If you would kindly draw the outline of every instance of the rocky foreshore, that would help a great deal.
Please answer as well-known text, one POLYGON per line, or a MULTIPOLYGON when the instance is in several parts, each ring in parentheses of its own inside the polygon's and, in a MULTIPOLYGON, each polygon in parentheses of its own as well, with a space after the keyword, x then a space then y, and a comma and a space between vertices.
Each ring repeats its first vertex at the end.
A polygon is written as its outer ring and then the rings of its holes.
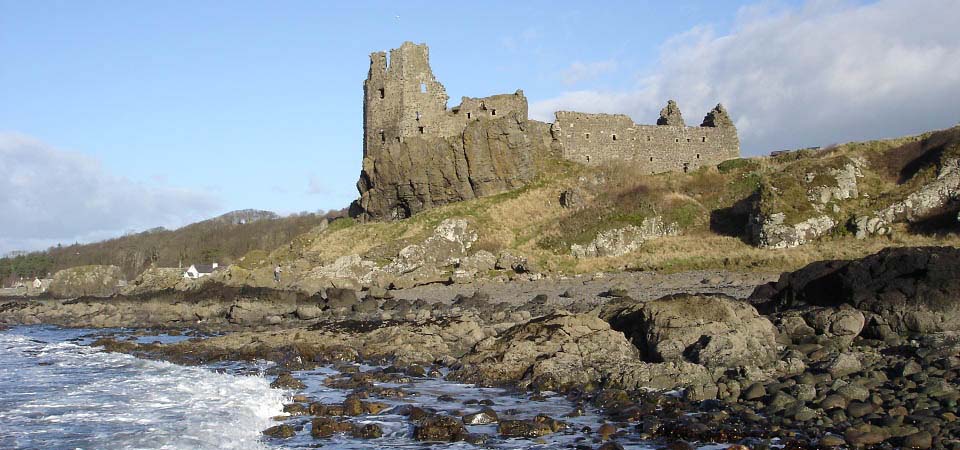
MULTIPOLYGON (((289 372, 324 366, 340 367, 341 376, 329 380, 354 394, 340 405, 322 405, 304 395, 287 407, 290 416, 311 416, 314 438, 345 432, 358 438, 378 438, 376 427, 359 426, 352 418, 380 413, 376 399, 403 394, 379 387, 374 382, 409 377, 439 377, 481 385, 514 387, 532 396, 565 395, 578 410, 601 410, 609 422, 598 430, 574 430, 585 435, 576 448, 619 448, 616 442, 638 437, 661 440, 672 449, 713 442, 764 448, 780 445, 790 448, 960 448, 960 424, 957 420, 960 372, 960 280, 960 250, 953 248, 890 249, 859 260, 816 263, 771 282, 770 277, 716 272, 657 276, 639 273, 539 281, 496 287, 457 286, 405 291, 355 291, 329 288, 314 296, 271 290, 218 287, 214 290, 132 297, 0 301, 0 324, 41 323, 88 327, 122 326, 202 329, 222 334, 164 345, 105 339, 96 342, 108 349, 195 365, 224 360, 272 359, 278 387, 301 388, 289 372), (362 372, 355 363, 374 363, 381 368, 362 372)), ((464 432, 464 423, 498 421, 496 405, 459 415, 413 408, 393 412, 410 416, 415 440, 483 442, 484 437, 464 432)), ((499 421, 499 435, 532 437, 565 431, 562 416, 499 421)), ((266 432, 278 440, 298 431, 285 421, 266 432)))

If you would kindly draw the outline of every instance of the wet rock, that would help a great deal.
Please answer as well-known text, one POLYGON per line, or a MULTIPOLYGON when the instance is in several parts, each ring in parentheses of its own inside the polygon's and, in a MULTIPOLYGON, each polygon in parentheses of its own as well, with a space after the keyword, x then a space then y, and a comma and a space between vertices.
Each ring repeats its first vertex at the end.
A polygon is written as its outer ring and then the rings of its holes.
POLYGON ((298 403, 289 404, 284 406, 283 411, 293 416, 301 416, 309 414, 309 409, 302 404, 298 403))
POLYGON ((296 430, 292 426, 284 424, 271 427, 263 431, 262 434, 273 438, 286 439, 294 437, 296 434, 296 430))
POLYGON ((312 420, 311 425, 311 436, 315 438, 328 438, 338 433, 345 433, 353 431, 353 427, 350 423, 338 421, 328 417, 319 417, 312 420))
POLYGON ((352 437, 360 439, 376 439, 382 437, 383 433, 380 425, 373 423, 369 423, 371 424, 355 425, 352 430, 352 437))
POLYGON ((285 372, 278 375, 278 376, 270 385, 271 388, 280 389, 286 389, 301 390, 306 388, 306 385, 301 381, 292 376, 290 372, 285 372))
POLYGON ((461 421, 449 416, 441 415, 425 417, 414 429, 414 439, 419 441, 434 442, 454 442, 464 440, 468 434, 466 429, 461 421))
POLYGON ((529 420, 503 420, 499 422, 498 430, 499 434, 504 437, 511 437, 534 438, 544 436, 554 432, 550 425, 546 423, 529 420))
POLYGON ((499 418, 495 411, 489 408, 483 408, 481 411, 464 415, 462 419, 465 425, 485 425, 498 422, 499 418))

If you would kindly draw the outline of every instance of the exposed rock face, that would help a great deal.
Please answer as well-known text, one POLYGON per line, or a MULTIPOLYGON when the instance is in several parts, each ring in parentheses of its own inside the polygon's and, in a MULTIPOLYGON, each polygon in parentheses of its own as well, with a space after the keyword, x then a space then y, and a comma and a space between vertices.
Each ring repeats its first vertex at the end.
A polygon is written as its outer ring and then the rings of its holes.
POLYGON ((645 364, 638 359, 637 349, 620 333, 611 329, 608 323, 591 314, 574 315, 559 313, 538 318, 512 328, 497 336, 480 341, 473 350, 461 359, 462 368, 452 375, 456 379, 484 385, 508 385, 532 386, 544 390, 556 390, 575 385, 605 384, 630 388, 648 387, 655 388, 671 388, 709 382, 709 376, 703 367, 690 364, 645 364))
POLYGON ((896 202, 870 216, 857 217, 854 224, 857 238, 864 238, 870 235, 878 235, 889 234, 891 230, 889 225, 896 222, 914 222, 926 218, 948 206, 960 200, 960 159, 951 158, 943 161, 938 170, 936 179, 922 186, 916 191, 909 194, 904 200, 896 202))
POLYGON ((854 261, 823 261, 813 263, 795 272, 783 274, 777 283, 758 287, 751 298, 764 312, 777 311, 807 306, 833 307, 848 304, 867 314, 867 328, 882 329, 886 327, 897 333, 917 332, 960 331, 960 314, 957 307, 960 290, 960 249, 948 247, 888 248, 876 254, 854 261))
POLYGON ((62 270, 55 273, 48 292, 55 297, 62 298, 68 298, 86 296, 92 296, 105 297, 110 296, 118 292, 123 278, 123 273, 117 266, 107 265, 91 265, 89 266, 81 266, 62 270))
POLYGON ((442 281, 449 279, 450 274, 447 268, 457 264, 466 256, 468 251, 478 237, 476 231, 472 230, 465 219, 447 219, 439 224, 432 235, 421 244, 415 244, 402 248, 394 261, 378 270, 373 276, 381 279, 380 285, 389 285, 395 288, 402 288, 442 281))
POLYGON ((584 245, 575 244, 571 246, 571 253, 578 258, 593 257, 620 256, 624 255, 640 248, 645 241, 665 236, 679 234, 679 228, 675 223, 665 226, 660 216, 644 219, 640 227, 631 225, 626 227, 600 232, 595 239, 588 244, 584 245))
POLYGON ((701 127, 733 127, 734 123, 730 117, 727 111, 723 106, 724 105, 718 103, 712 110, 707 113, 702 122, 701 127))
POLYGON ((524 186, 537 174, 534 161, 545 138, 536 134, 543 131, 515 113, 498 119, 470 122, 459 138, 417 137, 390 143, 383 149, 368 154, 363 161, 363 169, 357 185, 361 195, 351 208, 351 216, 376 219, 402 219, 427 209, 446 204, 495 194, 524 186))
POLYGON ((776 361, 776 329, 768 319, 759 315, 751 304, 723 295, 695 295, 681 294, 666 297, 627 308, 614 316, 610 321, 614 328, 622 331, 640 348, 643 359, 652 362, 691 362, 710 367, 761 366, 776 361))
POLYGON ((182 269, 174 268, 152 268, 147 269, 125 287, 121 292, 125 295, 136 295, 144 293, 161 291, 167 289, 174 289, 185 280, 182 269))
POLYGON ((660 111, 660 117, 657 121, 657 125, 681 126, 685 126, 685 124, 678 106, 674 100, 669 100, 667 105, 660 111))
POLYGON ((843 202, 860 197, 858 179, 863 177, 861 170, 863 162, 842 156, 821 161, 814 161, 792 168, 790 174, 778 174, 765 180, 754 200, 753 211, 750 216, 749 227, 754 243, 761 248, 786 248, 795 247, 815 240, 831 231, 845 219, 842 213, 843 202))
POLYGON ((754 242, 758 247, 775 249, 796 247, 815 240, 827 233, 837 225, 836 221, 827 215, 813 217, 791 225, 785 224, 786 218, 785 213, 775 213, 768 216, 751 216, 751 227, 754 242))

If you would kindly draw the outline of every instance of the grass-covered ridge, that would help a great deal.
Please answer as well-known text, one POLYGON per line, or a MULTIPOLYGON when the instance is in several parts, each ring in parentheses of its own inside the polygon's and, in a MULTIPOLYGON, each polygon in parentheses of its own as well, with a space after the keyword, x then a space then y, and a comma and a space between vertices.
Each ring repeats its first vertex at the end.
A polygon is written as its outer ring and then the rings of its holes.
POLYGON ((401 221, 360 223, 336 220, 325 230, 305 234, 270 254, 271 261, 298 261, 305 266, 326 265, 342 255, 356 254, 371 261, 386 262, 406 245, 419 242, 431 234, 434 227, 447 218, 466 218, 480 235, 474 248, 494 252, 508 250, 531 257, 544 270, 566 273, 581 273, 602 270, 680 270, 718 268, 774 271, 794 269, 815 260, 858 257, 888 246, 960 244, 955 230, 935 235, 917 235, 901 225, 893 236, 858 241, 841 230, 813 244, 786 250, 758 249, 751 244, 747 232, 748 216, 762 208, 785 211, 789 221, 799 221, 814 214, 831 214, 841 223, 901 197, 936 174, 936 161, 926 162, 918 168, 907 167, 918 158, 906 148, 931 134, 912 137, 856 143, 792 152, 780 156, 736 159, 689 173, 644 174, 625 164, 592 168, 557 159, 544 159, 538 178, 526 187, 497 195, 443 206, 401 221), (639 250, 621 257, 577 259, 570 255, 570 245, 590 242, 600 232, 629 225, 640 225, 644 219, 656 216, 680 228, 681 235, 649 241, 639 250), (837 187, 833 173, 852 164, 858 166, 858 196, 817 205, 810 201, 812 189, 837 187), (582 199, 581 207, 566 209, 559 204, 560 193, 566 190, 576 190, 582 199))

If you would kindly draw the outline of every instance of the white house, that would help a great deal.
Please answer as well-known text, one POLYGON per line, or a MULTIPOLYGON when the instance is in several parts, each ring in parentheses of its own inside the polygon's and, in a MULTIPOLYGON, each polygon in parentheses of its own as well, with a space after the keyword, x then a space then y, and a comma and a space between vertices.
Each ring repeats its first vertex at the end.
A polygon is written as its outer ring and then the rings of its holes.
POLYGON ((196 279, 204 277, 209 275, 216 271, 219 267, 218 263, 213 263, 211 264, 199 264, 191 265, 184 273, 184 278, 196 279))

